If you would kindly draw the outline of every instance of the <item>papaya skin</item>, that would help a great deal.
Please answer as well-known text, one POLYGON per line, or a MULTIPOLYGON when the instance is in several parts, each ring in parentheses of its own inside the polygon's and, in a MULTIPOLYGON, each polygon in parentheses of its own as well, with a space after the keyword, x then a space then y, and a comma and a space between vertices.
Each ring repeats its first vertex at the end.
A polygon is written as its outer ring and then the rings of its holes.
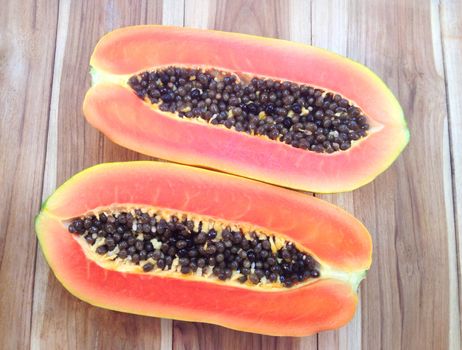
POLYGON ((371 71, 361 64, 319 48, 286 41, 232 33, 195 29, 158 26, 137 26, 119 29, 104 36, 97 45, 90 61, 94 86, 87 92, 83 109, 88 122, 116 143, 142 153, 180 163, 210 168, 286 187, 322 193, 350 191, 368 183, 389 167, 402 151, 409 141, 409 133, 401 107, 387 86, 371 71), (135 96, 126 83, 130 76, 145 70, 153 70, 169 65, 210 68, 310 85, 340 94, 362 109, 367 116, 371 127, 367 137, 358 141, 348 150, 330 154, 313 152, 295 148, 280 142, 233 131, 222 127, 179 118, 173 114, 155 109, 135 96))
POLYGON ((211 323, 242 331, 281 336, 304 336, 323 330, 341 327, 353 317, 357 303, 356 290, 371 262, 372 247, 370 235, 361 223, 341 209, 319 199, 250 180, 191 167, 159 162, 104 163, 83 171, 66 182, 45 202, 36 220, 36 229, 40 245, 49 264, 58 279, 71 293, 90 304, 110 309, 143 315, 211 323), (135 203, 139 206, 168 208, 235 222, 240 222, 258 226, 285 237, 312 252, 325 269, 320 279, 300 287, 269 290, 256 287, 239 287, 225 282, 183 278, 165 275, 120 272, 104 268, 87 256, 73 235, 67 232, 66 221, 102 207, 124 206, 124 203, 135 203))

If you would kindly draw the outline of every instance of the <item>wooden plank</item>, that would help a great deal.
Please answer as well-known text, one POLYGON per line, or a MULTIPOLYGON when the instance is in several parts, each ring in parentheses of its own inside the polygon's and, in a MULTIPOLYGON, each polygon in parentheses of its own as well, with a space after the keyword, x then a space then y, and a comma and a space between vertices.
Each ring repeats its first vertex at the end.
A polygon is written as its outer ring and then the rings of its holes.
MULTIPOLYGON (((446 349, 448 345, 449 319, 449 275, 440 272, 448 270, 447 226, 443 183, 444 175, 442 170, 443 158, 442 148, 433 146, 442 144, 444 125, 442 117, 445 113, 445 95, 444 82, 433 52, 430 2, 404 1, 381 1, 373 2, 355 1, 328 3, 329 20, 319 14, 320 21, 343 26, 343 30, 339 31, 313 24, 313 37, 316 38, 315 29, 330 31, 328 47, 341 52, 369 66, 383 78, 401 102, 411 130, 411 143, 403 154, 391 168, 372 183, 352 193, 335 196, 335 201, 351 211, 366 224, 373 236, 375 249, 372 269, 362 287, 362 348, 369 349, 446 349)), ((319 340, 321 348, 336 342, 339 333, 333 337, 321 335, 319 340)))
POLYGON ((223 350, 227 349, 252 350, 262 349, 267 350, 294 350, 298 349, 311 350, 316 349, 316 336, 301 338, 279 337, 264 336, 236 331, 213 325, 178 321, 174 321, 174 328, 173 349, 178 350, 187 350, 218 349, 223 350))
MULTIPOLYGON (((302 41, 310 40, 310 3, 306 1, 222 1, 221 2, 194 0, 186 2, 185 19, 186 26, 239 32, 302 41)), ((317 349, 317 336, 302 338, 280 338, 233 331, 217 326, 204 324, 174 321, 174 349, 285 349, 317 349)))
POLYGON ((42 184, 47 132, 48 114, 51 92, 52 69, 54 56, 58 6, 56 1, 27 1, 2 1, 0 13, 0 172, 0 198, 2 205, 0 212, 0 289, 0 336, 3 349, 27 349, 30 343, 32 303, 36 243, 32 219, 39 209, 42 184))
POLYGON ((454 205, 455 233, 449 245, 449 252, 455 263, 450 270, 450 279, 454 286, 450 301, 452 310, 460 312, 451 318, 452 323, 450 337, 450 344, 452 349, 460 349, 461 343, 461 331, 462 327, 460 315, 462 304, 462 215, 462 101, 460 97, 462 93, 462 60, 461 56, 462 48, 462 21, 460 17, 462 10, 462 2, 454 0, 441 1, 439 14, 441 28, 447 96, 448 111, 449 115, 448 122, 449 131, 448 136, 450 143, 450 161, 447 165, 449 179, 452 169, 452 188, 448 182, 448 193, 452 195, 454 205))
POLYGON ((183 26, 184 24, 185 0, 163 0, 162 11, 162 24, 166 25, 183 26))
MULTIPOLYGON (((320 47, 330 50, 342 55, 347 55, 348 29, 348 22, 349 14, 348 1, 332 1, 328 2, 314 1, 312 4, 312 37, 311 44, 320 47)), ((323 349, 361 349, 361 304, 359 304, 355 317, 348 325, 336 331, 322 332, 318 335, 318 348, 323 349)), ((316 196, 327 200, 342 207, 353 214, 354 210, 354 202, 352 193, 339 193, 341 194, 323 195, 316 196)))
MULTIPOLYGON (((64 61, 64 46, 66 42, 68 33, 68 24, 70 12, 70 1, 65 1, 60 3, 58 17, 53 76, 52 85, 52 90, 49 114, 48 131, 43 185, 42 192, 42 203, 51 194, 56 187, 57 170, 58 140, 58 117, 59 91, 61 83, 62 73, 62 69, 64 61)), ((45 293, 47 289, 41 287, 47 285, 49 274, 49 268, 44 261, 44 257, 41 250, 37 249, 34 281, 37 288, 34 289, 31 337, 31 349, 39 349, 41 345, 39 340, 43 320, 47 306, 45 303, 46 297, 45 293)))
MULTIPOLYGON (((53 121, 49 134, 52 139, 48 141, 47 176, 44 196, 74 173, 88 166, 105 161, 147 159, 145 157, 121 148, 111 143, 85 122, 81 112, 81 106, 85 92, 89 86, 88 64, 90 55, 97 41, 104 33, 124 25, 161 22, 162 14, 161 1, 95 1, 84 2, 62 1, 60 5, 60 20, 56 55, 53 103, 51 109, 53 121), (56 179, 53 173, 54 168, 58 169, 56 179)), ((54 277, 40 253, 37 259, 36 282, 34 301, 32 343, 34 348, 54 349, 83 348, 131 349, 158 348, 166 341, 160 337, 161 327, 159 319, 131 315, 100 309, 80 301, 68 293, 54 277)))

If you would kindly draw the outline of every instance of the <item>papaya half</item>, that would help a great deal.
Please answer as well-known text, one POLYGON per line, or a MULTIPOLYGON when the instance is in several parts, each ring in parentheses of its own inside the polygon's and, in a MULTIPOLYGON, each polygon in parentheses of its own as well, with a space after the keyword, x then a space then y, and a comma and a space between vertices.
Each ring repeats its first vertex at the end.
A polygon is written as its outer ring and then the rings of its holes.
POLYGON ((357 289, 371 263, 372 246, 370 234, 359 221, 338 207, 316 198, 251 180, 202 169, 169 163, 143 161, 101 164, 82 171, 67 181, 44 203, 35 223, 37 235, 45 257, 58 280, 74 295, 90 304, 114 310, 144 315, 211 323, 239 330, 279 336, 303 336, 344 325, 353 317, 357 303, 357 289))
POLYGON ((371 181, 394 161, 409 141, 409 132, 399 103, 384 83, 368 68, 351 60, 319 48, 286 41, 239 34, 206 30, 148 25, 122 28, 105 35, 96 46, 90 61, 93 86, 86 93, 83 110, 88 122, 116 143, 142 153, 180 163, 210 168, 291 188, 319 192, 338 192, 352 190, 371 181))

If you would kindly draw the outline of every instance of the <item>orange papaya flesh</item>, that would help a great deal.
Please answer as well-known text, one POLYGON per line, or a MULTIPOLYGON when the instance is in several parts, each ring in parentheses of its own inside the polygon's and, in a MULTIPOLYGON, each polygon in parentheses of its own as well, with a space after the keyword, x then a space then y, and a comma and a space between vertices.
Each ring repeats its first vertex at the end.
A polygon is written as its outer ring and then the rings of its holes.
MULTIPOLYGON (((139 26, 120 29, 105 35, 97 45, 90 61, 94 84, 87 93, 84 103, 84 114, 89 122, 116 143, 143 153, 181 163, 211 168, 287 187, 318 192, 340 192, 354 189, 371 181, 394 161, 408 142, 409 134, 401 107, 384 83, 373 73, 364 66, 345 58, 315 47, 278 40, 231 33, 158 26, 139 26), (351 147, 344 151, 319 153, 285 144, 279 134, 277 141, 253 131, 249 133, 235 131, 220 124, 214 125, 199 118, 178 118, 179 111, 171 113, 137 97, 129 85, 130 77, 146 72, 163 70, 170 66, 182 68, 188 67, 229 73, 248 81, 253 77, 265 80, 270 79, 313 87, 328 94, 338 94, 346 99, 352 106, 356 106, 367 119, 367 135, 351 142, 351 147)), ((312 148, 313 143, 303 144, 297 147, 312 148)), ((303 129, 305 140, 311 140, 307 132, 303 129)))
POLYGON ((344 211, 324 201, 246 179, 185 166, 154 162, 105 163, 88 169, 76 175, 60 187, 44 204, 36 220, 36 231, 45 256, 56 276, 71 293, 92 304, 110 309, 145 315, 212 323, 235 329, 264 334, 302 336, 322 330, 340 327, 353 317, 357 301, 356 290, 371 262, 371 238, 363 225, 344 211), (231 279, 222 281, 212 276, 200 276, 156 269, 144 272, 141 264, 116 264, 89 250, 90 245, 77 235, 68 232, 70 222, 76 218, 87 217, 93 213, 128 210, 135 208, 151 208, 169 213, 187 213, 196 218, 206 218, 211 222, 229 224, 248 232, 254 230, 269 233, 271 237, 294 243, 297 248, 317 260, 320 276, 295 284, 291 289, 269 283, 239 283, 231 279))

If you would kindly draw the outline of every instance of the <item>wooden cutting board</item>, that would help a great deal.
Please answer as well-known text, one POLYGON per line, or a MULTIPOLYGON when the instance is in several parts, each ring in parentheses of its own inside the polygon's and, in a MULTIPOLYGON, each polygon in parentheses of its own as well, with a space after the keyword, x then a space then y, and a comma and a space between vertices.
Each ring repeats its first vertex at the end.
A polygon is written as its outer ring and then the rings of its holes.
POLYGON ((0 0, 0 196, 2 207, 0 211, 0 349, 281 349, 460 349, 460 292, 462 209, 462 1, 440 0, 330 1, 326 0, 248 1, 239 0, 109 1, 0 0), (67 178, 81 169, 101 162, 150 159, 113 144, 85 122, 81 109, 84 94, 90 83, 88 61, 95 44, 104 33, 122 25, 153 23, 218 29, 288 39, 327 48, 368 65, 384 79, 401 102, 411 130, 411 143, 389 170, 372 183, 351 193, 318 196, 344 207, 363 221, 372 233, 374 241, 373 266, 361 288, 361 304, 355 319, 342 329, 304 338, 277 338, 232 331, 216 326, 129 315, 96 308, 73 297, 54 278, 37 246, 32 222, 42 200, 67 178))

